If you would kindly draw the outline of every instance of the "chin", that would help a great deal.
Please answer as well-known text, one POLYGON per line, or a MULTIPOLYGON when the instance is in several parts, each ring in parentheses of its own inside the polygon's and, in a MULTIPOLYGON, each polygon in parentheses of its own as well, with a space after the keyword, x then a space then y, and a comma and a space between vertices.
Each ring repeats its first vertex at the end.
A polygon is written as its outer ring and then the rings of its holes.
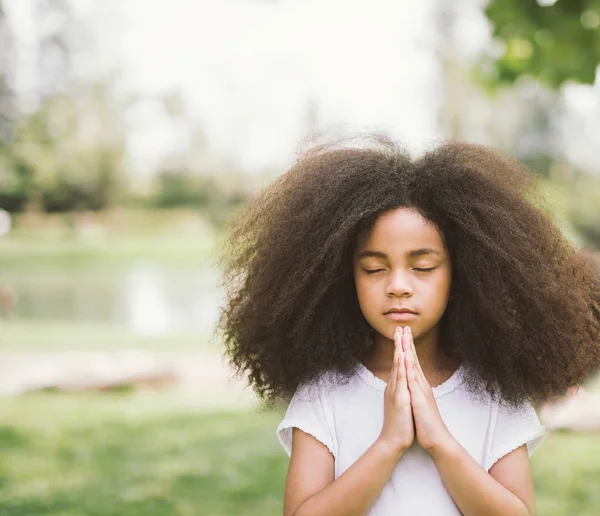
POLYGON ((408 326, 410 327, 413 338, 413 340, 415 340, 419 337, 421 332, 420 331, 418 326, 415 321, 404 321, 400 322, 396 322, 396 324, 392 326, 391 334, 391 338, 393 341, 393 337, 394 331, 395 326, 399 326, 404 327, 408 326))
POLYGON ((413 338, 416 338, 417 334, 417 330, 415 326, 414 322, 404 321, 392 321, 388 321, 388 322, 385 328, 381 333, 387 338, 393 341, 394 339, 394 334, 396 326, 399 326, 403 328, 406 326, 409 326, 413 335, 413 338))

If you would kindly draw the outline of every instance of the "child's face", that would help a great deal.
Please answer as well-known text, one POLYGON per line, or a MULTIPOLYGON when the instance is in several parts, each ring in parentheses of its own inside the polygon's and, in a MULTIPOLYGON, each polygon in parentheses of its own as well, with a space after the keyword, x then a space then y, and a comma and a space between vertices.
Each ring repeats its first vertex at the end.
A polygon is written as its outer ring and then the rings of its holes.
POLYGON ((369 236, 358 248, 354 261, 354 276, 359 304, 366 320, 379 334, 393 341, 394 327, 410 325, 415 339, 431 330, 440 320, 446 308, 451 284, 451 266, 449 254, 435 225, 423 217, 414 208, 400 208, 381 215, 377 220, 369 236), (392 308, 407 308, 417 313, 411 315, 384 315, 392 308), (383 253, 372 257, 368 252, 383 253), (426 272, 419 269, 433 269, 426 272), (371 274, 367 271, 378 271, 371 274))

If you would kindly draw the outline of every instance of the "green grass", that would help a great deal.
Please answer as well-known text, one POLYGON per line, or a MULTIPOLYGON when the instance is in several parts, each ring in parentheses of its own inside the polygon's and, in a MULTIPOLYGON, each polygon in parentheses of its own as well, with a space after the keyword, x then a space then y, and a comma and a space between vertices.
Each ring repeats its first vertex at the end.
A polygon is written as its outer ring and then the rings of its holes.
POLYGON ((25 352, 39 351, 44 352, 69 351, 120 351, 129 349, 159 352, 219 352, 219 345, 215 337, 209 333, 184 333, 161 336, 143 336, 137 335, 118 325, 106 322, 82 322, 47 320, 0 320, 0 351, 25 352))
MULTIPOLYGON (((4 516, 38 515, 43 516, 73 515, 90 516, 129 515, 278 516, 282 514, 283 491, 288 461, 273 432, 283 413, 282 409, 260 412, 250 401, 233 404, 225 398, 209 408, 200 397, 164 392, 126 395, 94 395, 38 394, 0 400, 0 513, 4 516)), ((596 516, 600 502, 600 436, 557 433, 550 436, 532 458, 539 514, 549 516, 596 516)))
POLYGON ((0 402, 0 455, 0 506, 2 515, 138 515, 151 516, 188 515, 220 516, 239 514, 261 516, 281 514, 283 485, 286 467, 286 456, 276 440, 274 429, 282 414, 275 412, 259 413, 250 407, 243 411, 226 408, 219 411, 205 411, 189 396, 163 394, 95 396, 66 396, 59 393, 21 397, 0 402))
POLYGON ((532 457, 532 462, 538 505, 538 514, 554 516, 562 515, 593 516, 597 515, 600 507, 600 434, 579 435, 570 433, 553 433, 532 457))
POLYGON ((30 238, 5 237, 0 240, 0 267, 13 271, 26 270, 33 268, 45 268, 84 265, 88 267, 108 268, 131 264, 132 260, 141 259, 159 263, 183 265, 202 265, 215 260, 214 250, 215 246, 214 241, 190 235, 113 235, 87 240, 72 238, 51 239, 47 240, 30 238))

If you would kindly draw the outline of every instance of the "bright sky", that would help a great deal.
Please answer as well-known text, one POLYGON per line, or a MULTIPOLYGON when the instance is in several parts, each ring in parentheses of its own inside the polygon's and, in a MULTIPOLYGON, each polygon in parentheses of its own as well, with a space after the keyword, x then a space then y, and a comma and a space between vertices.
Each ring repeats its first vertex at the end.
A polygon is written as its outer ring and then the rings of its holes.
MULTIPOLYGON (((191 115, 200 122, 211 144, 252 171, 268 165, 281 167, 291 162, 307 127, 307 105, 312 99, 317 107, 318 129, 331 130, 342 125, 346 130, 385 129, 417 153, 442 135, 438 131, 438 111, 441 81, 435 57, 436 31, 432 15, 446 0, 171 0, 71 0, 78 10, 91 12, 103 66, 120 65, 125 89, 150 96, 172 91, 181 93, 191 115)), ((160 156, 189 145, 189 130, 168 120, 157 103, 148 101, 132 112, 130 122, 130 151, 137 170, 148 170, 160 156)), ((483 0, 463 0, 454 4, 461 12, 459 35, 464 49, 475 54, 490 35, 486 20, 476 6, 483 0)), ((27 49, 37 28, 31 23, 31 0, 4 0, 18 22, 23 61, 27 63, 27 49)), ((566 132, 582 130, 578 112, 599 106, 598 97, 586 89, 567 93, 576 115, 566 132)), ((596 148, 585 135, 577 139, 579 157, 596 148)), ((25 85, 32 80, 26 65, 20 79, 25 85)))
POLYGON ((317 103, 320 129, 326 129, 341 122, 350 130, 375 127, 387 129, 416 147, 436 135, 436 110, 431 108, 436 96, 435 78, 437 71, 431 56, 433 43, 426 33, 426 9, 431 1, 407 2, 392 0, 373 0, 361 2, 335 0, 259 1, 172 0, 167 3, 143 0, 129 0, 122 3, 125 17, 124 54, 134 89, 151 92, 173 88, 182 91, 193 113, 202 120, 212 141, 221 149, 239 155, 244 165, 250 168, 290 160, 307 124, 307 104, 312 97, 317 103))

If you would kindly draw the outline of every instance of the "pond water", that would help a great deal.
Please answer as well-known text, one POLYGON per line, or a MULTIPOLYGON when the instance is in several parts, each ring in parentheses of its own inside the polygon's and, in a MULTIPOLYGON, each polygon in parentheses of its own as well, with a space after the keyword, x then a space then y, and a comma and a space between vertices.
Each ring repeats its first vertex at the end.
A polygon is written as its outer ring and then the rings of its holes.
POLYGON ((141 335, 156 335, 183 332, 210 332, 216 323, 223 296, 218 285, 220 271, 210 266, 180 266, 142 260, 135 260, 115 268, 80 265, 76 267, 69 265, 24 271, 3 268, 0 274, 0 285, 14 292, 14 302, 11 308, 12 316, 22 320, 54 320, 80 322, 106 322, 125 327, 132 332, 141 335))

